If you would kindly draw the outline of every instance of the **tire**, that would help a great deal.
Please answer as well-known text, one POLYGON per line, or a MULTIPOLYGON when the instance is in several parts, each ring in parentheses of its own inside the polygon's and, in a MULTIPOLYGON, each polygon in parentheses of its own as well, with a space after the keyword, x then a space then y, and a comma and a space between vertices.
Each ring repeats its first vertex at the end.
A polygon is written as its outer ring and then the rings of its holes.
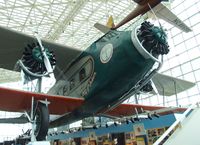
POLYGON ((142 2, 144 0, 133 0, 134 2, 138 4, 142 2))
POLYGON ((36 109, 35 122, 36 120, 36 126, 34 134, 35 134, 36 138, 37 141, 41 141, 46 139, 46 136, 48 132, 49 122, 49 113, 48 108, 45 104, 41 103, 38 103, 38 105, 36 109))

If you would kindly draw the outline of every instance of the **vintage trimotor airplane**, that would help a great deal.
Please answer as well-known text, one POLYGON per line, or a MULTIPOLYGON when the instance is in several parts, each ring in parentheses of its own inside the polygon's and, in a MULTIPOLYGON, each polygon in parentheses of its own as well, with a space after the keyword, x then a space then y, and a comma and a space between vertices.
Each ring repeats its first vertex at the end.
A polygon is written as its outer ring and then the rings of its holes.
MULTIPOLYGON (((116 26, 112 23, 110 28, 97 23, 95 27, 106 34, 90 45, 86 50, 82 52, 76 49, 43 40, 36 36, 36 38, 0 27, 0 32, 1 38, 0 42, 1 46, 0 51, 0 67, 11 70, 17 65, 21 68, 26 76, 31 80, 47 76, 53 77, 54 74, 57 81, 47 94, 23 91, 4 88, 0 87, 0 110, 16 112, 25 112, 27 120, 23 117, 13 119, 18 123, 22 123, 31 122, 35 127, 34 132, 37 140, 44 140, 49 127, 55 127, 71 123, 89 116, 127 116, 135 113, 135 108, 142 108, 145 110, 155 110, 163 107, 121 104, 125 100, 142 89, 158 71, 162 64, 162 55, 169 53, 167 37, 162 27, 158 27, 148 22, 143 22, 140 27, 136 27, 131 31, 118 31, 116 29, 139 15, 144 14, 151 9, 153 10, 168 21, 188 33, 190 30, 184 23, 173 14, 165 6, 161 4, 161 0, 134 0, 138 5, 129 15, 116 26), (57 119, 49 121, 49 114, 61 115, 57 119), (162 15, 163 11, 166 14, 162 15)), ((3 121, 9 121, 13 123, 15 122, 5 118, 3 121)))

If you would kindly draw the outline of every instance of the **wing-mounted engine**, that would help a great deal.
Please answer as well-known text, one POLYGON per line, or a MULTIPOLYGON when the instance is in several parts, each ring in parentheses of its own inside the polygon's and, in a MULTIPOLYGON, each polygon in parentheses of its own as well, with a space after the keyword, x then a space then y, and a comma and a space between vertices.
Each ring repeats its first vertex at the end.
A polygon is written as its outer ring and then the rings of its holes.
MULTIPOLYGON (((31 43, 33 44, 28 44, 24 49, 24 51, 21 60, 19 60, 20 65, 25 75, 29 77, 29 81, 33 80, 37 78, 40 78, 44 76, 48 76, 49 73, 45 64, 44 59, 45 59, 41 48, 39 44, 37 43, 31 43)), ((45 47, 44 50, 52 68, 54 69, 55 65, 56 65, 56 61, 55 56, 52 51, 49 51, 48 48, 45 47)))
POLYGON ((150 81, 139 90, 145 93, 151 92, 153 89, 151 81, 150 81))
MULTIPOLYGON (((47 48, 42 45, 41 39, 37 36, 36 37, 39 43, 33 43, 26 46, 21 59, 18 62, 21 68, 25 75, 24 76, 25 83, 32 81, 37 78, 37 83, 34 87, 36 88, 31 88, 32 91, 33 89, 37 92, 41 92, 42 90, 42 77, 47 76, 51 77, 50 78, 54 77, 53 70, 55 66, 56 62, 55 56, 52 51, 51 53, 47 48)), ((46 137, 48 131, 49 123, 49 114, 48 105, 49 103, 47 99, 43 100, 44 98, 40 100, 35 98, 34 94, 32 97, 31 104, 31 108, 30 113, 25 113, 28 119, 28 121, 32 123, 32 128, 31 141, 39 140, 44 140, 46 137)), ((19 120, 18 117, 17 120, 19 120)))

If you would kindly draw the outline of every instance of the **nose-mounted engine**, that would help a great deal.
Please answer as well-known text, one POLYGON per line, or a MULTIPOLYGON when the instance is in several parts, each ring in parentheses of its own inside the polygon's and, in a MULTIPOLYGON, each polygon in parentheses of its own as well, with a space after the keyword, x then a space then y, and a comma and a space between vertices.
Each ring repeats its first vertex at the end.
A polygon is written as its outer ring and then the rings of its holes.
POLYGON ((158 57, 156 56, 161 55, 168 54, 169 50, 168 48, 169 46, 167 42, 167 36, 163 29, 156 26, 155 26, 149 22, 146 22, 145 20, 145 22, 141 24, 141 26, 138 30, 137 34, 138 34, 139 41, 141 42, 143 47, 150 53, 155 57, 158 57))
POLYGON ((139 84, 140 86, 144 86, 139 90, 145 92, 149 92, 153 90, 151 83, 142 83, 146 80, 150 80, 153 75, 159 70, 162 65, 162 56, 169 53, 169 46, 167 40, 167 36, 165 32, 162 27, 159 27, 155 26, 149 22, 146 22, 146 21, 142 23, 140 27, 137 27, 132 33, 132 40, 135 47, 140 54, 146 59, 150 59, 159 64, 157 68, 153 71, 151 73, 147 73, 144 78, 139 84), (161 54, 161 58, 159 61, 159 57, 161 54))
POLYGON ((134 45, 140 54, 146 59, 150 58, 158 62, 158 56, 161 55, 168 54, 169 50, 169 46, 167 40, 167 36, 165 32, 162 27, 159 27, 155 26, 149 22, 146 21, 141 24, 141 27, 136 28, 132 33, 132 40, 134 45))

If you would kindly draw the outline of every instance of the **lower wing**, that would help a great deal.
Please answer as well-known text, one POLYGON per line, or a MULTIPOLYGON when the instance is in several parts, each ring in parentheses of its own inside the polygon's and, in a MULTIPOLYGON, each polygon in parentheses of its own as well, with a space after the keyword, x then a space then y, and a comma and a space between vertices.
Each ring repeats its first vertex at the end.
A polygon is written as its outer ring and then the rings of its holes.
POLYGON ((36 93, 25 91, 11 89, 0 87, 0 110, 4 111, 17 112, 22 112, 27 111, 31 109, 31 101, 33 96, 35 100, 46 100, 46 98, 48 102, 50 102, 49 106, 48 106, 50 114, 61 115, 65 113, 73 111, 76 108, 83 104, 84 100, 84 99, 79 98, 75 98, 64 96, 59 96, 44 94, 40 93, 36 93))
POLYGON ((107 116, 107 117, 116 118, 130 116, 138 114, 146 114, 148 113, 153 114, 155 113, 160 115, 164 115, 172 113, 180 112, 184 112, 186 110, 185 108, 171 107, 154 106, 145 105, 135 104, 122 104, 117 107, 111 110, 109 110, 103 113, 100 113, 100 115, 107 116))
MULTIPOLYGON (((0 87, 0 110, 5 111, 15 112, 19 112, 30 111, 31 109, 31 101, 33 96, 35 100, 46 100, 51 103, 48 106, 49 112, 50 114, 59 115, 65 114, 71 112, 82 105, 84 103, 84 99, 79 98, 75 98, 64 96, 57 96, 45 94, 29 92, 25 91, 11 89, 0 87)), ((104 112, 100 112, 95 115, 111 116, 115 117, 130 116, 139 113, 158 110, 160 109, 164 109, 166 107, 153 106, 149 106, 133 104, 122 104, 117 107, 111 110, 107 110, 104 112)), ((17 118, 2 118, 0 119, 0 123, 23 123, 27 122, 27 120, 23 115, 17 118)), ((183 110, 178 110, 181 111, 183 110)))

